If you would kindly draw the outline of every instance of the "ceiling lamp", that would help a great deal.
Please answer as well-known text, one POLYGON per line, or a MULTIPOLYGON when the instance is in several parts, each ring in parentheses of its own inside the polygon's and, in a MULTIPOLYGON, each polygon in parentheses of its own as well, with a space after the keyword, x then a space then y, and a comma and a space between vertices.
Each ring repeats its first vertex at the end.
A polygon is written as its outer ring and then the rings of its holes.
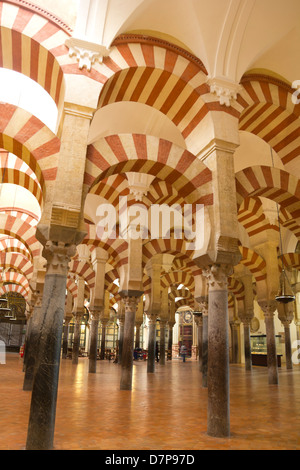
MULTIPOLYGON (((279 244, 281 263, 282 261, 282 267, 279 282, 279 289, 277 295, 275 296, 275 300, 280 303, 286 304, 295 301, 295 296, 284 268, 283 251, 281 228, 279 209, 278 203, 276 203, 277 211, 277 215, 279 231, 280 245, 279 244)), ((272 147, 270 147, 271 151, 272 164, 274 169, 274 163, 273 156, 272 147)))
POLYGON ((285 304, 295 301, 295 296, 293 292, 286 274, 284 268, 283 268, 281 272, 279 282, 280 284, 278 293, 275 298, 277 302, 279 302, 285 304))

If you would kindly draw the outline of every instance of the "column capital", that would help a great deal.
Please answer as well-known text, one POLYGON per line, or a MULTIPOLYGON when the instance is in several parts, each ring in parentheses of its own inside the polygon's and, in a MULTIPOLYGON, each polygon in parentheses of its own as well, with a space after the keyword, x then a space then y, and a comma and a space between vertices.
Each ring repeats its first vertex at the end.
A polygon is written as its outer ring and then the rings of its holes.
POLYGON ((199 316, 194 315, 194 319, 197 326, 202 326, 203 324, 203 319, 202 315, 197 315, 199 316))
POLYGON ((73 313, 73 314, 75 321, 76 325, 77 324, 81 323, 83 315, 84 315, 85 311, 83 310, 79 310, 73 313))
POLYGON ((147 316, 148 318, 149 324, 156 324, 157 318, 156 314, 148 313, 147 312, 147 316))
POLYGON ((275 299, 274 301, 270 300, 272 301, 259 301, 258 303, 264 314, 265 318, 273 318, 277 307, 275 299))
POLYGON ((91 321, 100 321, 101 317, 101 316, 103 313, 104 308, 102 307, 98 308, 91 308, 90 311, 90 317, 91 321))
POLYGON ((253 308, 249 308, 244 311, 239 313, 239 318, 244 325, 250 325, 251 321, 254 317, 254 312, 253 308))
POLYGON ((133 312, 131 311, 136 311, 137 309, 140 297, 140 294, 139 296, 135 295, 124 295, 126 296, 122 296, 123 304, 124 302, 125 312, 125 316, 128 311, 133 312))
POLYGON ((202 316, 204 316, 208 315, 208 296, 200 296, 195 299, 199 305, 199 307, 202 313, 202 316))
POLYGON ((233 266, 228 264, 212 264, 214 265, 207 266, 203 268, 202 273, 207 279, 208 286, 210 291, 226 290, 228 285, 228 278, 233 272, 233 266))
POLYGON ((68 272, 68 266, 71 259, 76 253, 76 245, 70 245, 63 242, 55 242, 50 240, 46 242, 43 250, 42 255, 47 261, 46 267, 47 271, 47 274, 57 274, 66 276, 68 272))

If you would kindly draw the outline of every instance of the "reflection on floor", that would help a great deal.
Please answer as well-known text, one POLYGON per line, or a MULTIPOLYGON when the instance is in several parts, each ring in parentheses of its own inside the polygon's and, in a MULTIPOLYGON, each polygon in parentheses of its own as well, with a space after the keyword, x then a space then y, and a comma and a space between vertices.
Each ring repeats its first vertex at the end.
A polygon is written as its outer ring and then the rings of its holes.
MULTIPOLYGON (((60 374, 55 434, 55 449, 156 450, 249 449, 300 449, 300 366, 294 366, 294 371, 286 371, 284 365, 279 371, 279 386, 268 386, 267 369, 255 366, 251 372, 245 373, 243 365, 230 365, 231 406, 231 437, 227 439, 215 439, 206 435, 207 390, 202 388, 201 375, 196 361, 168 361, 164 367, 156 363, 156 374, 147 374, 145 361, 136 362, 134 366, 133 391, 119 391, 120 366, 108 361, 98 361, 96 374, 88 374, 88 358, 80 358, 78 366, 73 365, 70 360, 62 360, 60 374)), ((22 361, 17 354, 7 354, 6 364, 0 364, 0 450, 25 449, 31 393, 22 391, 23 381, 22 361)))

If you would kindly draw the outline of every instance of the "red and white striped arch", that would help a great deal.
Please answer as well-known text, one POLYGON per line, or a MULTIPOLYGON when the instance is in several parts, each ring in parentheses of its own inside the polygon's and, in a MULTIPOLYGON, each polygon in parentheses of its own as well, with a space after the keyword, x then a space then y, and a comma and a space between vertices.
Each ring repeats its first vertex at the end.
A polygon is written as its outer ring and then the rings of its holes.
POLYGON ((242 257, 240 263, 244 265, 248 268, 255 278, 256 282, 263 280, 265 280, 267 275, 266 270, 266 263, 262 256, 250 249, 246 247, 239 247, 242 257))
POLYGON ((232 277, 231 277, 229 278, 228 279, 228 290, 235 296, 236 300, 243 300, 245 295, 245 293, 244 286, 242 282, 232 277))
MULTIPOLYGON (((271 225, 268 220, 265 216, 263 209, 261 200, 256 197, 248 198, 243 201, 239 209, 238 216, 238 220, 245 229, 250 237, 256 234, 270 229, 274 230, 279 231, 279 227, 276 225, 271 225)), ((281 207, 279 211, 279 217, 281 225, 291 231, 298 239, 300 236, 300 227, 296 220, 292 218, 288 211, 281 207)))
POLYGON ((11 292, 18 293, 21 295, 27 300, 29 295, 29 291, 26 290, 22 285, 16 284, 4 284, 4 285, 0 287, 0 296, 5 295, 3 294, 11 292))
POLYGON ((94 286, 95 282, 95 273, 92 268, 90 264, 84 261, 81 261, 76 259, 72 259, 69 265, 69 273, 73 273, 84 279, 91 290, 94 286))
POLYGON ((0 181, 3 183, 7 183, 19 185, 23 187, 32 193, 41 206, 43 196, 41 187, 37 178, 33 172, 28 166, 28 165, 16 156, 11 154, 8 157, 8 152, 4 151, 0 151, 0 181))
POLYGON ((171 299, 175 300, 175 298, 182 297, 180 298, 188 299, 194 301, 194 297, 192 295, 190 290, 181 288, 182 289, 174 288, 174 285, 169 294, 169 299, 171 299))
POLYGON ((96 225, 87 225, 87 229, 88 233, 82 243, 91 246, 91 250, 95 247, 100 247, 106 251, 109 255, 107 263, 111 265, 115 268, 117 268, 127 263, 128 259, 127 255, 128 245, 127 241, 120 238, 110 239, 103 241, 97 237, 96 229, 96 225))
POLYGON ((292 219, 300 217, 300 181, 294 176, 283 170, 276 168, 264 166, 253 166, 242 170, 236 174, 236 181, 237 199, 238 207, 240 207, 244 199, 251 197, 260 196, 274 200, 282 207, 291 214, 292 219))
POLYGON ((95 144, 88 146, 87 160, 84 183, 90 188, 101 180, 117 173, 137 172, 151 174, 173 186, 181 197, 185 198, 187 202, 202 204, 212 204, 213 200, 211 185, 212 175, 209 169, 191 153, 170 142, 152 136, 132 134, 124 134, 120 135, 108 136, 99 140, 95 144))
MULTIPOLYGON (((285 253, 282 258, 284 266, 288 268, 292 268, 295 269, 300 270, 300 254, 298 253, 285 253)), ((280 265, 281 263, 281 258, 280 260, 280 265)))
POLYGON ((187 149, 196 154, 200 151, 198 135, 203 121, 211 112, 227 112, 238 118, 239 112, 235 108, 221 106, 218 100, 210 92, 210 88, 207 83, 207 71, 200 60, 188 52, 170 43, 153 37, 130 34, 125 34, 118 37, 113 43, 111 53, 103 62, 103 72, 109 79, 105 84, 100 95, 99 108, 121 101, 127 101, 138 102, 154 108, 167 116, 177 127, 185 140, 187 149))
POLYGON ((0 147, 12 153, 25 162, 36 176, 43 193, 45 190, 45 183, 55 180, 57 171, 58 157, 60 146, 60 140, 38 119, 26 111, 10 104, 0 103, 0 147))
POLYGON ((300 153, 300 104, 294 104, 292 100, 292 93, 295 91, 287 84, 279 80, 263 75, 255 74, 257 75, 246 75, 241 79, 242 88, 237 100, 241 108, 241 113, 239 125, 240 130, 248 131, 260 137, 273 147, 280 157, 284 166, 299 161, 300 153))
POLYGON ((26 257, 19 253, 6 253, 0 252, 0 262, 4 269, 11 268, 24 275, 27 279, 31 279, 31 278, 33 274, 33 266, 31 261, 26 257))
POLYGON ((163 276, 161 278, 161 288, 163 289, 167 287, 174 286, 178 286, 182 284, 191 291, 192 295, 194 292, 195 285, 193 276, 185 272, 178 271, 174 272, 170 271, 172 272, 167 273, 163 276))
POLYGON ((18 272, 12 271, 5 271, 2 275, 2 279, 4 283, 9 283, 16 284, 22 286, 28 293, 30 288, 29 285, 28 279, 22 274, 18 272))
MULTIPOLYGON (((148 241, 144 243, 143 248, 143 253, 142 262, 144 267, 156 254, 165 253, 177 255, 181 255, 185 262, 190 263, 189 268, 193 267, 192 266, 193 251, 188 251, 186 248, 186 242, 181 239, 177 239, 172 238, 168 239, 153 239, 148 241)), ((181 270, 182 263, 180 268, 181 270)))
POLYGON ((209 91, 206 83, 207 75, 202 63, 194 57, 164 41, 142 38, 138 36, 129 36, 125 35, 116 39, 108 59, 104 59, 103 64, 115 72, 103 87, 99 102, 99 108, 115 102, 124 101, 139 102, 157 109, 168 117, 178 128, 185 139, 189 140, 208 112, 208 108, 202 99, 202 95, 209 91))
POLYGON ((8 236, 4 238, 0 238, 0 252, 13 253, 19 253, 29 260, 31 259, 31 255, 28 249, 22 242, 17 239, 13 237, 8 236))
POLYGON ((30 254, 32 258, 40 256, 42 245, 38 241, 35 236, 35 229, 27 223, 14 217, 7 215, 0 214, 0 234, 4 234, 15 238, 21 242, 26 248, 30 254))
POLYGON ((176 310, 177 310, 182 307, 190 307, 193 311, 195 307, 195 303, 194 299, 190 299, 186 298, 187 299, 178 299, 175 303, 176 310))
POLYGON ((68 50, 64 44, 69 35, 63 25, 56 22, 53 16, 46 15, 41 8, 30 4, 30 2, 18 1, 0 1, 0 67, 7 68, 23 74, 35 81, 45 89, 57 104, 61 101, 64 90, 62 63, 64 62, 63 57, 68 56, 68 50))

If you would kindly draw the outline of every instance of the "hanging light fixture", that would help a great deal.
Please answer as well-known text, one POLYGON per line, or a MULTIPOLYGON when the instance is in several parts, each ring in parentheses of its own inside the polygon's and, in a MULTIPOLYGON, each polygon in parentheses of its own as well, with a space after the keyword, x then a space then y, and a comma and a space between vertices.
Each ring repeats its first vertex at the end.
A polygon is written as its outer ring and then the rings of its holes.
MULTIPOLYGON (((277 295, 275 296, 275 300, 280 303, 286 304, 295 301, 295 296, 284 268, 283 249, 280 218, 279 206, 276 202, 279 232, 280 246, 279 244, 281 263, 282 267, 281 268, 281 272, 279 280, 279 289, 277 295)), ((270 147, 271 151, 272 164, 274 169, 274 163, 273 156, 272 147, 270 147)))

